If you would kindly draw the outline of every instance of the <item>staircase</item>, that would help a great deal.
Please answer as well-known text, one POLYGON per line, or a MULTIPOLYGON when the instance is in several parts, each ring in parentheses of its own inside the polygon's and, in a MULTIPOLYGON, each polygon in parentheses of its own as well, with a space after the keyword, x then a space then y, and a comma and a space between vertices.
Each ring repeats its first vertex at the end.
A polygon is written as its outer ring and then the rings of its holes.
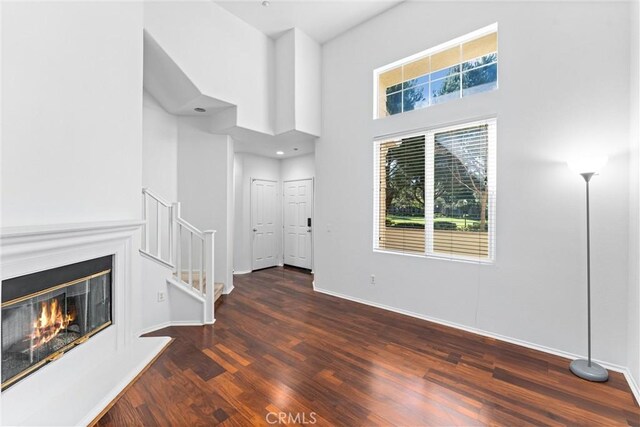
POLYGON ((212 286, 207 286, 208 279, 213 282, 214 274, 214 252, 215 234, 214 230, 201 231, 181 217, 180 202, 169 202, 147 188, 143 188, 143 217, 145 221, 140 253, 144 256, 168 268, 172 271, 171 277, 167 279, 167 283, 186 293, 193 299, 200 302, 202 309, 202 324, 212 324, 215 320, 215 302, 221 297, 224 285, 214 282, 212 286))
MULTIPOLYGON (((222 295, 224 287, 224 283, 214 282, 214 302, 217 302, 222 295)), ((187 272, 182 272, 182 282, 187 284, 189 277, 187 272)), ((194 272, 193 277, 194 283, 199 283, 199 272, 194 272)), ((206 291, 207 278, 206 280, 206 274, 203 274, 203 286, 206 291)))

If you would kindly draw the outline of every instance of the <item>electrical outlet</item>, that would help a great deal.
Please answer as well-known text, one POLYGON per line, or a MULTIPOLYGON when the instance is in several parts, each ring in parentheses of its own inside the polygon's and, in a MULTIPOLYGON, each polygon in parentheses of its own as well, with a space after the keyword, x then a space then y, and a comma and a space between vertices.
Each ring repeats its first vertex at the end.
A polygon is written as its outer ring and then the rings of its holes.
POLYGON ((166 296, 164 291, 158 291, 158 302, 163 302, 165 300, 166 296))
POLYGON ((371 285, 375 285, 375 275, 373 274, 371 274, 370 279, 370 283, 371 285))

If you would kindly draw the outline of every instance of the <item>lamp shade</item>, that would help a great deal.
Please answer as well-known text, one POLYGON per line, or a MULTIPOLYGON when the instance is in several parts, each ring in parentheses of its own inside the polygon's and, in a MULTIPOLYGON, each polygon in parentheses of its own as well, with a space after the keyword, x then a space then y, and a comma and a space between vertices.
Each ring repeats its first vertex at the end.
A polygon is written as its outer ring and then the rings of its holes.
POLYGON ((605 156, 583 156, 573 159, 569 160, 567 163, 569 167, 573 172, 577 174, 590 173, 597 173, 604 167, 607 162, 608 158, 605 156))

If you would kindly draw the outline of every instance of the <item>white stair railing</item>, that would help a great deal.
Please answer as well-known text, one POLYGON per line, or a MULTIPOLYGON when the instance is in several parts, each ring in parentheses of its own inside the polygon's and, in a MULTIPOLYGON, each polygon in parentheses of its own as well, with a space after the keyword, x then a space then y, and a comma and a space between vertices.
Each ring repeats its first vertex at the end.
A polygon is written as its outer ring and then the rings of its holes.
POLYGON ((174 241, 172 220, 173 216, 173 208, 172 204, 168 202, 147 188, 142 188, 143 202, 143 217, 145 221, 143 229, 143 235, 141 252, 145 255, 161 263, 170 268, 174 268, 174 264, 175 254, 173 240, 174 241))
POLYGON ((180 217, 180 203, 174 203, 173 205, 175 232, 176 234, 175 239, 178 244, 176 247, 177 252, 176 257, 176 275, 180 280, 188 285, 203 296, 205 289, 205 284, 206 270, 204 265, 205 261, 205 238, 204 233, 188 222, 180 217))
POLYGON ((201 231, 181 217, 181 206, 179 202, 170 204, 149 190, 144 187, 143 192, 144 235, 141 252, 146 256, 172 269, 174 274, 174 281, 188 291, 198 296, 204 301, 203 308, 203 323, 208 324, 214 323, 214 303, 215 299, 214 280, 214 256, 215 234, 214 230, 201 231), (160 225, 163 215, 157 212, 166 208, 167 227, 160 225), (149 200, 155 201, 156 215, 150 214, 149 200), (162 242, 165 230, 168 247, 163 255, 162 242), (155 227, 151 223, 155 217, 155 227))

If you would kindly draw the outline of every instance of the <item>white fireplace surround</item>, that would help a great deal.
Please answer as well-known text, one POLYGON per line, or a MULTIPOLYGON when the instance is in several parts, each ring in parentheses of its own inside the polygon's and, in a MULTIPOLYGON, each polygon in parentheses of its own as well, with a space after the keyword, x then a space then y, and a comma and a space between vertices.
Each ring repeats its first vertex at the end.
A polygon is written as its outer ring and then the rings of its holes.
POLYGON ((88 425, 121 392, 171 340, 165 337, 141 338, 135 336, 133 303, 135 287, 141 284, 133 280, 132 265, 135 244, 142 221, 128 221, 11 228, 2 228, 0 236, 0 275, 3 280, 108 255, 114 255, 112 277, 113 301, 113 324, 90 339, 12 386, 0 394, 0 425, 88 425))

